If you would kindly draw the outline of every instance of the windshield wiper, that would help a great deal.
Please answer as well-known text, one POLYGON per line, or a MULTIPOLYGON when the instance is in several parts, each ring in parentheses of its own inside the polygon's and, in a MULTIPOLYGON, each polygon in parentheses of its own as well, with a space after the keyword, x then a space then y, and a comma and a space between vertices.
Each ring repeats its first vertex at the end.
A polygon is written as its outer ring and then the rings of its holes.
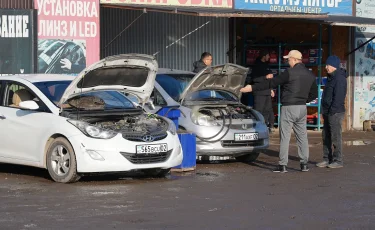
POLYGON ((228 99, 220 98, 216 98, 210 97, 212 98, 201 98, 196 100, 200 100, 203 101, 201 100, 214 101, 228 101, 228 99))
POLYGON ((105 110, 109 110, 122 109, 130 109, 132 108, 118 107, 112 107, 108 108, 105 108, 105 110))

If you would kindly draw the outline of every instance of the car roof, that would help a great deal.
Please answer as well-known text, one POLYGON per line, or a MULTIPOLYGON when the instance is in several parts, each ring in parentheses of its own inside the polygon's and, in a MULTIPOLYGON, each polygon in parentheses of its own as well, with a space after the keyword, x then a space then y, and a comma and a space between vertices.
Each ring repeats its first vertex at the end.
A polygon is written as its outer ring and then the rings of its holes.
POLYGON ((195 75, 196 73, 189 71, 180 70, 165 68, 159 68, 158 71, 157 75, 158 74, 190 74, 195 75))
POLYGON ((22 79, 28 81, 32 83, 42 82, 55 81, 71 81, 77 77, 75 76, 59 74, 22 74, 20 75, 4 75, 0 76, 0 80, 8 80, 13 78, 14 79, 22 79))

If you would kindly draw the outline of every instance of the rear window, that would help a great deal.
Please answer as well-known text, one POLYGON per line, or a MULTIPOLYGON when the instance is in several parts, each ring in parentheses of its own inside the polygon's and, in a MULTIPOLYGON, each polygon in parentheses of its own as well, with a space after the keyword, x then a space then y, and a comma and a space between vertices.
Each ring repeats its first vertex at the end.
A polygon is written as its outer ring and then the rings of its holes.
POLYGON ((156 78, 156 80, 158 83, 168 94, 171 97, 176 101, 178 101, 180 97, 180 96, 194 76, 196 76, 193 74, 158 74, 156 78))

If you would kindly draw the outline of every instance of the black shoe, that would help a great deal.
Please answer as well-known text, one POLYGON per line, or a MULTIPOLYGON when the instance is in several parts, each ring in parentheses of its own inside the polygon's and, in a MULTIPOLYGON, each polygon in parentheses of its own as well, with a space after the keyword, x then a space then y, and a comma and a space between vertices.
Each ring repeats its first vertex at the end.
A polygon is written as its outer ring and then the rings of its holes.
POLYGON ((301 164, 300 167, 301 167, 301 171, 304 172, 308 172, 309 170, 308 165, 306 164, 301 164))
POLYGON ((283 173, 287 173, 286 166, 282 165, 278 165, 273 171, 274 172, 283 173))

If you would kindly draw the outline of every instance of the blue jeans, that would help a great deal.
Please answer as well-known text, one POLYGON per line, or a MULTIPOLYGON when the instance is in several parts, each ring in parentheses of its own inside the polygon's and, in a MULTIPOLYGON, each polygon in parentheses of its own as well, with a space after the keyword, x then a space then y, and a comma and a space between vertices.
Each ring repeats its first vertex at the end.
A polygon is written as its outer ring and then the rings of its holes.
POLYGON ((346 113, 337 113, 332 115, 323 115, 324 125, 322 133, 323 145, 323 157, 324 161, 331 163, 336 162, 340 164, 343 164, 342 141, 342 122, 346 113))

